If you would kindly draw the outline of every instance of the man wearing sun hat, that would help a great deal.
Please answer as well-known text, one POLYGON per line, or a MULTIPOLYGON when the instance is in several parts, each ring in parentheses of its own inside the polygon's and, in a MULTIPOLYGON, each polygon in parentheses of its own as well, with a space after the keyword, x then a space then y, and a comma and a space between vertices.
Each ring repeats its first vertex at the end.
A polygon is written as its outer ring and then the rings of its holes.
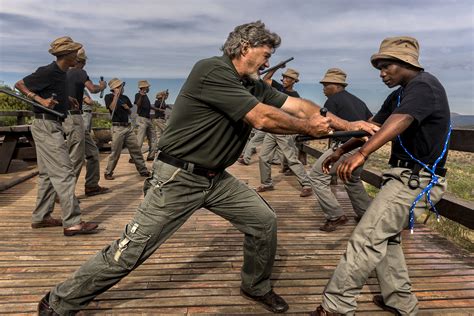
MULTIPOLYGON (((331 140, 330 149, 323 153, 314 164, 308 176, 311 182, 312 188, 326 217, 326 222, 320 228, 321 231, 332 232, 339 226, 347 223, 348 219, 330 187, 331 179, 337 169, 337 165, 354 152, 354 150, 346 154, 334 165, 330 174, 327 174, 322 171, 322 164, 325 159, 338 149, 338 147, 350 138, 335 138, 331 140)), ((372 114, 364 102, 354 95, 348 92, 345 88, 348 85, 346 81, 347 74, 339 68, 329 68, 320 83, 323 85, 323 92, 328 98, 324 105, 330 112, 348 121, 367 120, 371 118, 372 114)), ((370 199, 365 190, 364 186, 360 180, 360 176, 363 169, 363 164, 353 171, 353 175, 345 184, 345 188, 348 194, 356 216, 356 220, 360 219, 370 203, 370 199)))
POLYGON ((166 101, 169 95, 168 90, 164 90, 157 93, 155 102, 153 108, 155 112, 152 120, 155 132, 155 146, 157 146, 160 138, 166 127, 166 109, 172 108, 168 105, 167 105, 166 101))
POLYGON ((151 104, 147 94, 149 91, 150 84, 145 80, 140 80, 138 83, 139 92, 135 94, 135 99, 134 103, 137 107, 137 117, 136 121, 138 128, 137 136, 138 144, 141 150, 146 135, 149 144, 148 155, 146 159, 148 161, 153 161, 157 150, 156 148, 157 144, 155 140, 155 133, 151 119, 150 112, 151 108, 151 104))
MULTIPOLYGON (((432 184, 429 195, 434 206, 440 200, 446 188, 444 164, 446 160, 448 138, 450 130, 450 112, 446 93, 440 82, 432 75, 424 71, 418 60, 419 52, 419 44, 415 38, 405 36, 387 38, 381 42, 380 51, 371 57, 371 64, 380 71, 380 77, 389 88, 399 87, 388 96, 378 113, 372 118, 373 122, 382 125, 379 131, 373 136, 357 151, 338 166, 337 173, 343 180, 347 181, 355 169, 362 165, 370 154, 388 142, 394 140, 389 161, 391 168, 384 173, 383 186, 372 202, 352 234, 345 253, 338 265, 324 291, 322 303, 311 315, 353 315, 357 307, 356 299, 371 273, 375 269, 382 295, 374 295, 373 302, 385 310, 398 315, 416 315, 418 310, 417 297, 411 292, 411 284, 401 245, 400 233, 407 227, 413 228, 415 218, 425 211, 426 203, 415 203, 418 196, 425 197, 423 190, 432 184), (416 206, 411 214, 411 206, 414 202, 416 206)), ((323 170, 328 171, 330 164, 343 154, 361 145, 362 141, 354 139, 346 143, 323 163, 323 170)))
POLYGON ((149 177, 149 172, 144 161, 143 156, 137 142, 137 138, 129 121, 129 116, 131 113, 131 109, 133 106, 129 98, 123 94, 123 81, 117 78, 113 78, 108 82, 111 92, 104 97, 105 104, 112 116, 112 139, 111 152, 109 156, 108 163, 103 177, 107 180, 114 180, 113 172, 119 160, 123 147, 127 148, 139 174, 144 177, 149 177))
MULTIPOLYGON (((78 234, 85 234, 96 233, 98 225, 81 221, 81 210, 74 192, 76 179, 73 167, 64 138, 64 131, 61 118, 44 112, 40 109, 34 107, 35 117, 31 127, 31 131, 35 144, 39 174, 38 179, 38 191, 36 207, 33 213, 31 227, 35 229, 46 227, 63 226, 63 235, 70 236, 78 234), (56 219, 51 216, 53 212, 56 197, 58 197, 62 210, 62 219, 56 219)), ((57 60, 48 65, 39 68, 32 74, 15 83, 15 87, 33 101, 67 115, 70 101, 67 89, 67 77, 66 70, 75 65, 78 50, 83 46, 73 41, 70 37, 65 36, 52 41, 49 51, 57 60)))
MULTIPOLYGON (((300 193, 300 197, 308 197, 312 195, 311 184, 304 166, 298 158, 298 152, 294 142, 294 137, 291 135, 284 135, 267 133, 264 138, 259 156, 259 165, 261 185, 256 188, 256 192, 263 192, 275 189, 271 174, 271 161, 277 148, 281 149, 283 170, 284 172, 284 161, 286 160, 288 164, 288 168, 295 174, 302 188, 300 193)), ((278 90, 290 96, 300 98, 298 92, 294 90, 294 84, 299 81, 299 72, 289 68, 282 75, 282 85, 271 78, 276 70, 268 72, 263 79, 266 83, 278 90)))
POLYGON ((105 193, 111 191, 107 188, 99 186, 100 174, 99 152, 97 147, 90 134, 90 122, 87 123, 88 127, 86 130, 83 115, 83 109, 84 89, 86 88, 91 93, 98 93, 106 88, 106 82, 101 80, 97 86, 92 82, 84 68, 87 61, 87 56, 83 47, 78 52, 76 65, 68 70, 67 74, 68 90, 69 96, 75 98, 79 104, 78 108, 70 108, 68 112, 69 115, 63 124, 65 130, 69 152, 76 176, 76 182, 81 172, 85 157, 86 161, 85 190, 86 197, 105 193))

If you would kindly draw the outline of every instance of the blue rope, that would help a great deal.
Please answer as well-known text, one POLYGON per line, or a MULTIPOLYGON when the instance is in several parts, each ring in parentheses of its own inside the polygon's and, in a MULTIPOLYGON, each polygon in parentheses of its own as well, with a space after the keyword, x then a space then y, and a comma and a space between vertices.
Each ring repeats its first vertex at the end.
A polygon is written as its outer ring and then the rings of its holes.
MULTIPOLYGON (((435 173, 436 168, 438 163, 439 163, 446 153, 452 129, 452 125, 450 121, 449 128, 442 152, 435 162, 431 168, 427 165, 416 158, 409 152, 403 144, 402 140, 400 135, 397 136, 399 142, 401 146, 407 155, 413 160, 420 165, 431 174, 431 179, 428 185, 420 192, 411 205, 409 211, 409 224, 410 232, 413 233, 415 222, 414 209, 422 197, 426 194, 428 202, 435 213, 437 221, 439 221, 439 214, 435 206, 431 200, 431 189, 438 183, 439 177, 435 173)), ((401 102, 401 97, 403 90, 401 89, 397 99, 397 107, 399 107, 401 102)))

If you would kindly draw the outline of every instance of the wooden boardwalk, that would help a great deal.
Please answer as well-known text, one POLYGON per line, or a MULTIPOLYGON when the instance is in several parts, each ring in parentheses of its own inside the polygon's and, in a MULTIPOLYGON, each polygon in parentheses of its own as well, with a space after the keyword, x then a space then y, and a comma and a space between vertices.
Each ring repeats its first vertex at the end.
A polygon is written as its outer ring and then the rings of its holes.
MULTIPOLYGON (((145 263, 109 291, 97 297, 83 314, 88 315, 230 314, 266 314, 266 310, 242 298, 239 291, 243 236, 226 221, 206 210, 200 210, 145 263)), ((83 199, 83 174, 76 187, 85 220, 98 222, 104 230, 95 235, 68 237, 63 236, 61 228, 30 229, 30 220, 36 197, 36 177, 0 193, 0 209, 2 238, 0 244, 0 314, 34 315, 38 300, 54 285, 69 276, 88 258, 120 235, 123 228, 133 215, 142 197, 141 193, 143 178, 139 177, 133 165, 128 163, 128 155, 123 155, 114 174, 118 177, 113 181, 102 180, 101 184, 113 188, 113 193, 83 199)), ((300 198, 298 185, 294 177, 283 176, 273 169, 276 190, 262 194, 278 213, 278 250, 272 277, 275 290, 285 298, 290 305, 289 314, 306 314, 320 303, 322 291, 343 252, 355 223, 352 219, 347 225, 331 234, 317 230, 323 221, 323 215, 314 197, 300 198)), ((474 257, 421 225, 417 225, 414 235, 405 234, 403 244, 414 289, 420 302, 420 315, 474 315, 474 257)), ((377 281, 372 275, 361 293, 357 315, 388 315, 371 303, 372 294, 380 292, 377 281)), ((254 162, 249 166, 233 165, 229 171, 253 187, 258 185, 258 164, 254 162)), ((336 188, 337 194, 348 214, 352 216, 350 204, 346 195, 336 188)), ((60 207, 56 206, 55 216, 60 215, 60 207)), ((103 155, 102 168, 106 167, 103 155)))

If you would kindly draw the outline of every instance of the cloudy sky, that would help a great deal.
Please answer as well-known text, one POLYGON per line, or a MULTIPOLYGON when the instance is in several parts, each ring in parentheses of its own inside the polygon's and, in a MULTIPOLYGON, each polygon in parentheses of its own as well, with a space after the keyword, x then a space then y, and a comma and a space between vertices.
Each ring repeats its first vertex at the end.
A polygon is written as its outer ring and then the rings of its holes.
POLYGON ((416 37, 421 45, 421 64, 430 72, 436 75, 447 89, 452 111, 465 114, 474 114, 474 78, 473 71, 474 49, 474 0, 340 0, 287 1, 273 0, 199 0, 115 1, 0 0, 0 79, 7 83, 17 76, 20 78, 52 60, 47 51, 52 40, 65 34, 84 44, 89 58, 87 69, 91 76, 138 78, 185 78, 193 64, 199 59, 220 54, 219 49, 232 29, 237 25, 259 19, 266 23, 267 27, 282 36, 282 45, 271 59, 273 63, 294 56, 291 67, 301 71, 301 84, 315 84, 315 89, 321 90, 317 85, 327 68, 338 67, 346 70, 351 88, 372 100, 388 94, 387 88, 380 82, 377 71, 371 67, 369 57, 377 51, 381 40, 387 36, 408 35, 416 37))

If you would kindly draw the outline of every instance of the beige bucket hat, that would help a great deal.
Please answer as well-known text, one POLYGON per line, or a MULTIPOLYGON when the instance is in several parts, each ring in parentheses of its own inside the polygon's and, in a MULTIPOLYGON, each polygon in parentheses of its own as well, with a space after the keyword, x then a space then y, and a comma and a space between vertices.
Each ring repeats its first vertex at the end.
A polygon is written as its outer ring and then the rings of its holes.
POLYGON ((123 81, 117 78, 112 78, 108 83, 110 89, 114 89, 117 88, 122 85, 123 81))
POLYGON ((86 61, 88 58, 83 47, 79 49, 77 55, 77 60, 82 61, 86 61))
POLYGON ((156 99, 162 98, 164 96, 169 94, 167 90, 165 90, 158 92, 156 95, 156 99))
POLYGON ((328 69, 325 75, 321 81, 320 82, 321 84, 326 83, 332 83, 339 84, 345 86, 347 86, 346 79, 347 75, 344 71, 338 68, 331 68, 329 69, 328 69))
POLYGON ((299 72, 293 69, 289 68, 282 74, 282 76, 291 78, 295 80, 297 83, 299 80, 299 72))
POLYGON ((78 50, 82 48, 82 44, 75 42, 71 39, 71 37, 66 36, 55 39, 50 45, 51 48, 47 51, 51 54, 55 56, 59 56, 67 54, 78 50))
POLYGON ((146 88, 152 86, 146 81, 148 80, 141 80, 139 81, 138 82, 138 88, 146 88))
POLYGON ((411 65, 417 68, 423 69, 418 60, 419 56, 419 46, 418 42, 415 38, 406 36, 400 36, 398 37, 390 37, 383 40, 379 48, 379 52, 371 56, 371 62, 374 67, 376 67, 376 61, 382 59, 392 59, 399 60, 406 63, 411 65))

